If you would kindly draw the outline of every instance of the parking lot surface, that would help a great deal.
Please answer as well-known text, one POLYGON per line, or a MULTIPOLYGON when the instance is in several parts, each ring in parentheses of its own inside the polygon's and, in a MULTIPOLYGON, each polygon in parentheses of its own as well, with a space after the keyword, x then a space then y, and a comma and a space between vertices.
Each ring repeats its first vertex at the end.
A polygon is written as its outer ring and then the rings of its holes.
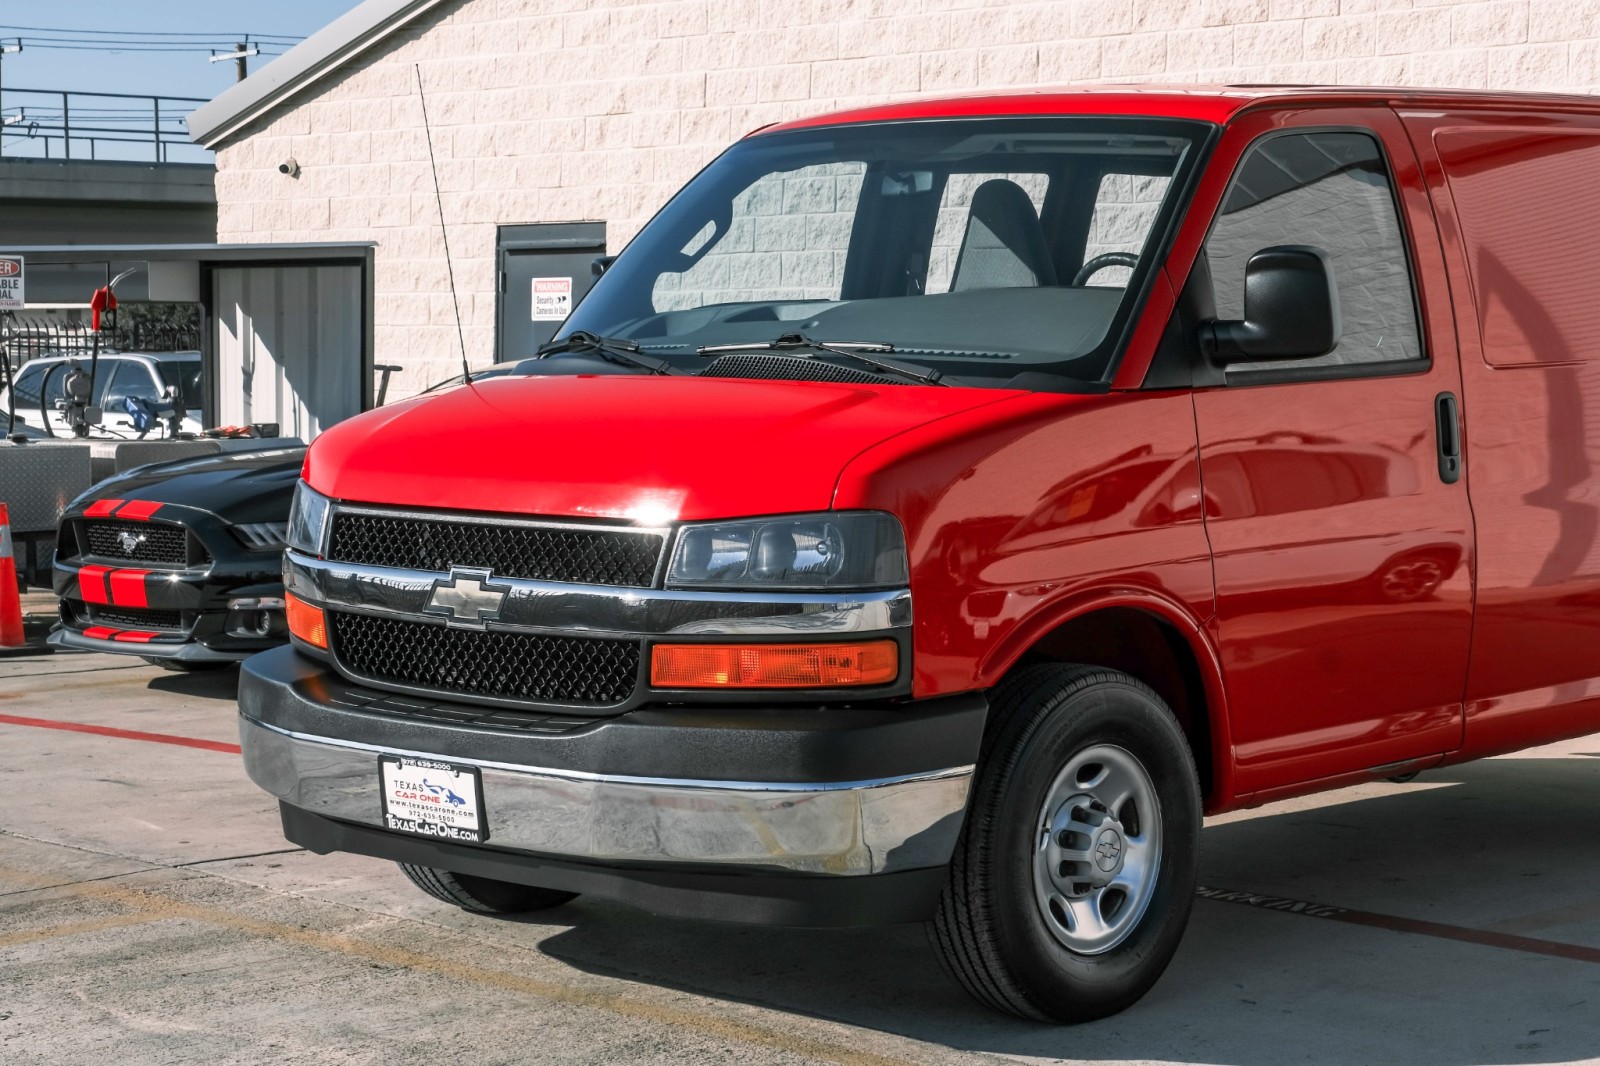
POLYGON ((317 856, 292 847, 280 836, 275 805, 245 777, 235 749, 234 669, 185 677, 118 656, 61 654, 0 661, 0 1063, 296 1063, 727 1062, 937 1063, 979 1061, 1452 1064, 1585 1062, 1600 1058, 1600 737, 1216 818, 1204 830, 1201 898, 1175 963, 1151 995, 1124 1015, 1078 1028, 1051 1028, 993 1015, 969 1001, 942 973, 920 927, 790 931, 663 919, 585 898, 520 921, 470 915, 420 894, 388 863, 348 855, 317 856))

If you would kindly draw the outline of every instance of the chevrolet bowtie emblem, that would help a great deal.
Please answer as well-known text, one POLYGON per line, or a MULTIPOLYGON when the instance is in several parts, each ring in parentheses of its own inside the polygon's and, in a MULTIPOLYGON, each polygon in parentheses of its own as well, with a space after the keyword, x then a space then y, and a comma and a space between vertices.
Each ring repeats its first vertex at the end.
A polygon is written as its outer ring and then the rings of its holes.
POLYGON ((483 629, 487 622, 498 619, 510 586, 489 584, 491 575, 489 570, 452 568, 449 578, 436 581, 424 610, 428 613, 449 615, 449 625, 483 629))

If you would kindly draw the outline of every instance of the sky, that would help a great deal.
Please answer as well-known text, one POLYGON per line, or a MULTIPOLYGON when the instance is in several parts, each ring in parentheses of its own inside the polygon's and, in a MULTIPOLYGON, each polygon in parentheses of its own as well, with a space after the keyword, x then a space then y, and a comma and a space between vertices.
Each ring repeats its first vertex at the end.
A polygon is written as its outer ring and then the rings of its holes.
MULTIPOLYGON (((21 39, 22 51, 0 53, 0 118, 15 119, 21 110, 24 120, 5 126, 4 152, 14 156, 43 156, 44 127, 59 125, 60 99, 19 92, 24 89, 118 93, 211 99, 236 81, 235 63, 207 61, 213 44, 243 39, 246 34, 270 40, 261 49, 267 53, 286 51, 291 39, 308 36, 357 5, 359 0, 78 0, 69 4, 4 1, 0 6, 0 48, 11 48, 21 39), (32 139, 22 135, 30 119, 36 123, 32 139), (186 46, 184 51, 157 51, 175 45, 186 46)), ((96 125, 150 129, 145 102, 73 97, 73 124, 96 125)), ((114 158, 149 148, 103 141, 95 146, 99 157, 114 158)), ((270 53, 248 59, 251 74, 272 60, 270 53)), ((196 161, 195 149, 185 149, 183 160, 196 161)), ((49 154, 60 155, 60 140, 55 139, 49 154)), ((196 103, 174 104, 170 108, 192 109, 196 103)), ((84 144, 74 144, 74 157, 83 154, 84 144)))

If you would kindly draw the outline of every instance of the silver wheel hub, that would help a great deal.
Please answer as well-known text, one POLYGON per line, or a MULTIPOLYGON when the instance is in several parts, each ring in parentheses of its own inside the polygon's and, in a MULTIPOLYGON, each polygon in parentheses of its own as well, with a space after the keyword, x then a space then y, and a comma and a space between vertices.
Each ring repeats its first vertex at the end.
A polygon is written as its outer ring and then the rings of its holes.
POLYGON ((1075 754, 1054 780, 1040 813, 1038 839, 1033 866, 1035 895, 1044 922, 1060 945, 1081 954, 1098 954, 1113 949, 1133 931, 1147 908, 1160 870, 1160 812, 1153 781, 1134 755, 1114 745, 1097 745, 1075 754))

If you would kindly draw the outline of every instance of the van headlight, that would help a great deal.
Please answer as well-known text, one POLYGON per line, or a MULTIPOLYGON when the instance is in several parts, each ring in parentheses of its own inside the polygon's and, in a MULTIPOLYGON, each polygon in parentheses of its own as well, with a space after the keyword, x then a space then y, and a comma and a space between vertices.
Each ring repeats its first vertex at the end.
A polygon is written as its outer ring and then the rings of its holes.
POLYGON ((859 589, 904 587, 909 583, 904 534, 899 522, 891 515, 875 512, 825 512, 812 514, 686 525, 680 529, 666 579, 666 587, 685 589, 859 589))
POLYGON ((331 500, 313 490, 302 480, 297 483, 291 503, 286 540, 289 547, 300 552, 318 556, 322 555, 327 522, 331 500))

